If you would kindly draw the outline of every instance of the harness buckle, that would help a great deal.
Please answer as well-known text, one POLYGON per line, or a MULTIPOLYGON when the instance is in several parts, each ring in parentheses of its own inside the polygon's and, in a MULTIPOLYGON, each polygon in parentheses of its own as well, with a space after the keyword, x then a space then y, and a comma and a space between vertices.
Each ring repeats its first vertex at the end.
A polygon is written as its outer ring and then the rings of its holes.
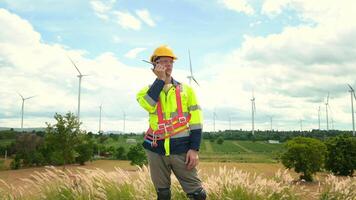
POLYGON ((167 122, 169 123, 164 123, 158 124, 158 129, 160 130, 164 130, 165 133, 173 131, 173 127, 172 123, 167 122))
POLYGON ((170 132, 174 130, 173 127, 172 123, 168 123, 170 124, 165 124, 165 133, 170 132))
POLYGON ((158 129, 161 130, 166 129, 166 124, 165 123, 161 123, 159 124, 158 125, 158 129))
POLYGON ((186 117, 179 117, 178 119, 179 123, 186 123, 187 122, 186 117))

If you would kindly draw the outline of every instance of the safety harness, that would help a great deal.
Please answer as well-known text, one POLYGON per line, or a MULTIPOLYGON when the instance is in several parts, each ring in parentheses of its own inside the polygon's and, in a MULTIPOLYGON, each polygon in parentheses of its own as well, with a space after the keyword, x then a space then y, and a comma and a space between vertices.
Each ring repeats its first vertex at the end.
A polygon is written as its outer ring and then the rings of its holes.
POLYGON ((148 143, 153 147, 157 147, 157 141, 166 139, 178 134, 188 129, 189 129, 189 122, 191 117, 190 113, 186 118, 183 114, 182 108, 182 104, 180 92, 181 90, 179 85, 177 85, 175 90, 178 115, 172 118, 165 120, 163 116, 161 101, 159 100, 157 104, 158 127, 158 129, 154 131, 150 126, 144 137, 144 141, 148 143))

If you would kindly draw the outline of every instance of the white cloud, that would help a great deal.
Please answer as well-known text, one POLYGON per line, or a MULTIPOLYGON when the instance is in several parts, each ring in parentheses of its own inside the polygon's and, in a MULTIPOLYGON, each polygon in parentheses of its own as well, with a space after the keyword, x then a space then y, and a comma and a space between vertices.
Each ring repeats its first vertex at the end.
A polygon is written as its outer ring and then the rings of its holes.
MULTIPOLYGON (((118 24, 123 28, 125 29, 140 30, 142 22, 148 25, 149 26, 153 27, 156 25, 149 12, 147 9, 136 10, 136 12, 135 12, 137 16, 128 11, 124 11, 116 10, 113 9, 114 5, 116 2, 116 0, 91 0, 90 2, 92 9, 93 9, 96 16, 105 21, 112 21, 118 24)), ((115 43, 118 40, 114 40, 115 43)))
POLYGON ((122 39, 118 36, 113 36, 112 39, 113 42, 117 44, 122 42, 122 39))
POLYGON ((283 8, 287 6, 289 2, 288 0, 266 0, 263 5, 262 8, 261 12, 271 17, 275 16, 281 13, 283 8))
POLYGON ((95 121, 98 111, 98 105, 103 104, 104 108, 103 117, 108 118, 103 124, 116 124, 116 126, 107 127, 103 130, 121 130, 121 109, 125 109, 128 116, 126 131, 143 131, 148 123, 143 123, 145 113, 137 104, 135 98, 136 92, 142 87, 151 83, 154 77, 150 70, 126 65, 122 63, 111 53, 105 53, 93 59, 86 59, 84 51, 69 49, 57 44, 49 45, 40 41, 40 36, 27 21, 22 19, 6 10, 0 8, 0 24, 13 34, 9 34, 5 31, 0 32, 0 103, 0 126, 6 126, 19 127, 21 100, 16 92, 19 92, 25 96, 38 95, 25 104, 25 127, 34 126, 45 126, 46 121, 53 121, 54 112, 64 113, 71 111, 76 113, 77 105, 78 80, 76 71, 65 55, 70 56, 80 69, 82 73, 91 75, 83 78, 82 83, 81 118, 86 128, 93 131, 98 130, 95 121), (132 84, 133 78, 143 84, 132 84), (132 126, 137 121, 143 122, 138 125, 132 126))
POLYGON ((143 22, 152 27, 154 27, 156 24, 155 23, 150 15, 149 11, 147 10, 137 10, 136 13, 143 22))
POLYGON ((246 14, 249 15, 253 15, 255 11, 254 11, 253 7, 249 4, 247 0, 220 0, 220 4, 221 3, 227 8, 231 10, 233 10, 237 12, 241 12, 246 14))
POLYGON ((22 20, 21 18, 14 14, 9 13, 7 10, 0 8, 0 17, 1 15, 0 22, 1 26, 0 37, 0 43, 7 44, 14 44, 26 46, 30 46, 34 44, 38 44, 41 38, 40 34, 34 31, 32 25, 26 21, 22 20), (29 30, 25 31, 21 34, 15 37, 13 34, 19 29, 29 30))
POLYGON ((352 21, 356 16, 350 8, 356 6, 355 2, 343 3, 332 1, 326 1, 322 3, 314 1, 290 1, 287 5, 274 1, 276 5, 269 8, 271 14, 282 12, 286 8, 296 10, 299 16, 307 23, 293 27, 285 27, 280 33, 267 35, 263 37, 253 36, 246 36, 240 48, 234 50, 226 56, 218 54, 219 62, 212 62, 210 58, 206 63, 207 69, 197 74, 198 80, 208 76, 212 77, 210 81, 202 81, 202 90, 200 94, 202 98, 202 104, 210 111, 217 107, 218 112, 231 108, 236 109, 235 113, 240 113, 237 117, 246 123, 241 126, 249 128, 251 90, 255 90, 257 113, 257 127, 263 127, 268 128, 268 115, 273 115, 278 129, 298 129, 300 119, 304 119, 303 125, 305 129, 317 128, 317 107, 322 105, 322 128, 325 129, 325 107, 323 100, 329 91, 332 96, 330 100, 330 106, 333 111, 329 116, 335 123, 335 128, 350 129, 351 118, 349 96, 346 84, 350 83, 355 86, 356 70, 355 72, 356 60, 354 56, 356 52, 356 43, 354 39, 356 35, 356 24, 352 21), (208 91, 214 91, 215 98, 211 98, 208 91), (309 25, 308 21, 315 22, 313 26, 309 25))
POLYGON ((105 0, 107 1, 99 0, 91 0, 90 3, 93 9, 95 14, 100 18, 104 20, 109 20, 109 15, 112 8, 116 1, 117 0, 105 0))
POLYGON ((132 49, 125 54, 125 57, 132 59, 138 58, 137 57, 137 55, 142 52, 146 50, 146 48, 135 48, 133 49, 132 49))
POLYGON ((113 14, 117 17, 117 21, 116 22, 121 26, 126 29, 140 30, 141 28, 141 21, 138 19, 133 15, 128 12, 114 11, 113 14))

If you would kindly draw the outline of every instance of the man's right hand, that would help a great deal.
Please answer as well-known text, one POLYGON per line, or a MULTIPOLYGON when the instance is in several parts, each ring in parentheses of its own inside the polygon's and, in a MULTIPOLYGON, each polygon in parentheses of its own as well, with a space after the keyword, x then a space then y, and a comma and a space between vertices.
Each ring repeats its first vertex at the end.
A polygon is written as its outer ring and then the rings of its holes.
POLYGON ((159 79, 165 81, 166 77, 166 71, 165 73, 166 67, 164 65, 157 63, 155 67, 152 70, 157 77, 159 79))

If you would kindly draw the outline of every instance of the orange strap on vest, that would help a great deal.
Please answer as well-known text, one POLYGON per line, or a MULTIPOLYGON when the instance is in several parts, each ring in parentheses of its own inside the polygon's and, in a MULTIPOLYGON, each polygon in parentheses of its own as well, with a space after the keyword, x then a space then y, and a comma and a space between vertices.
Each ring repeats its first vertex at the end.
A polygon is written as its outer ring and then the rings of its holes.
POLYGON ((176 99, 178 116, 165 120, 163 116, 162 108, 160 100, 158 101, 157 106, 158 125, 158 129, 156 130, 154 132, 150 126, 144 137, 144 141, 150 143, 152 147, 157 147, 157 140, 163 140, 167 138, 171 137, 184 131, 188 129, 189 128, 188 124, 190 120, 191 116, 190 113, 187 118, 183 114, 181 98, 180 91, 180 86, 178 85, 177 84, 175 94, 176 92, 176 99), (168 133, 167 135, 165 134, 168 133))

